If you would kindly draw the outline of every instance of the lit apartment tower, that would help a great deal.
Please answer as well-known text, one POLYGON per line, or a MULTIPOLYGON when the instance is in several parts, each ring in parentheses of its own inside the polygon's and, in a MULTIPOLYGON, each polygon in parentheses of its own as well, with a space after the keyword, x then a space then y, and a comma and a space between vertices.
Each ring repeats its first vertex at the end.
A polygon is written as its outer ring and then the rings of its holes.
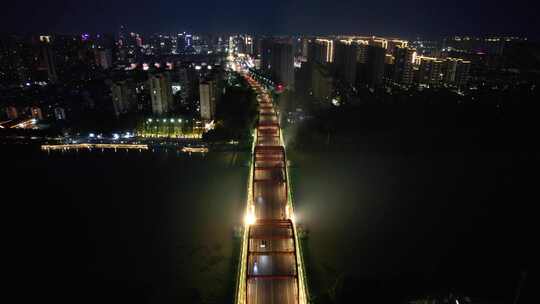
POLYGON ((264 72, 269 73, 270 73, 271 68, 272 48, 274 42, 270 39, 266 38, 261 40, 260 45, 261 64, 261 68, 264 72))
POLYGON ((272 46, 271 53, 272 51, 271 62, 271 73, 273 78, 278 82, 284 85, 288 90, 294 90, 294 59, 293 48, 290 43, 280 42, 275 42, 272 46))
POLYGON ((261 43, 261 68, 265 73, 270 74, 275 82, 283 84, 288 90, 294 90, 294 58, 293 47, 291 43, 286 41, 277 41, 270 39, 264 39, 261 43))
POLYGON ((114 111, 116 116, 127 113, 135 102, 136 100, 136 95, 135 86, 132 82, 128 81, 119 81, 121 82, 116 82, 111 85, 111 89, 113 105, 114 111))
POLYGON ((191 95, 192 88, 191 87, 187 68, 183 67, 180 67, 177 69, 178 73, 178 81, 181 87, 181 94, 180 92, 183 101, 186 101, 191 95))
POLYGON ((186 47, 189 48, 193 46, 193 36, 191 34, 187 34, 186 33, 185 38, 186 47))
POLYGON ((307 61, 311 63, 319 63, 321 64, 326 62, 325 57, 325 51, 323 45, 318 43, 314 41, 313 41, 308 44, 308 54, 307 61))
POLYGON ((42 69, 46 70, 47 74, 47 78, 51 83, 55 83, 58 79, 56 68, 56 64, 53 51, 49 42, 42 42, 40 47, 41 65, 42 69))
POLYGON ((332 63, 334 60, 334 50, 335 52, 334 45, 334 41, 330 39, 317 39, 317 42, 323 45, 324 54, 325 62, 330 63, 332 63))
POLYGON ((204 81, 199 84, 200 109, 200 115, 202 120, 208 121, 213 120, 215 116, 216 100, 216 90, 215 85, 213 81, 204 81))
POLYGON ((398 47, 395 48, 394 54, 395 60, 394 65, 394 69, 393 80, 398 83, 405 85, 411 85, 413 78, 413 59, 414 49, 398 47))
POLYGON ((386 51, 383 47, 369 46, 362 46, 366 48, 365 65, 366 66, 365 73, 365 81, 368 85, 373 86, 377 86, 381 84, 383 79, 384 73, 386 55, 386 51))
POLYGON ((253 37, 249 36, 250 35, 246 35, 242 38, 244 38, 245 52, 246 53, 253 56, 254 52, 253 37))
POLYGON ((333 81, 331 76, 326 66, 318 63, 310 63, 312 69, 311 74, 311 90, 312 96, 316 99, 320 101, 329 101, 333 91, 333 81))
POLYGON ((258 36, 253 36, 253 55, 256 56, 261 56, 262 54, 262 43, 264 39, 258 36))
POLYGON ((387 41, 387 49, 389 53, 394 54, 395 49, 398 48, 404 48, 408 47, 408 41, 404 40, 394 39, 392 39, 387 41))
POLYGON ((167 73, 159 73, 150 76, 149 78, 152 109, 153 115, 162 115, 168 113, 172 105, 173 100, 171 83, 169 77, 167 73))
POLYGON ((355 44, 347 42, 338 42, 335 46, 335 62, 337 70, 338 76, 350 85, 355 85, 356 81, 357 55, 357 50, 358 46, 355 44))
POLYGON ((308 57, 309 41, 307 38, 301 38, 301 54, 305 61, 308 57))
POLYGON ((469 74, 471 63, 470 61, 458 61, 456 68, 456 73, 454 83, 455 86, 459 88, 466 86, 469 80, 469 74))
POLYGON ((176 48, 177 52, 181 54, 182 53, 185 51, 186 47, 186 41, 183 33, 179 33, 178 35, 177 33, 177 37, 176 42, 177 40, 176 48))
POLYGON ((230 49, 237 53, 244 54, 245 52, 245 48, 243 36, 231 36, 229 39, 229 49, 230 49))
POLYGON ((388 40, 381 38, 371 37, 373 38, 369 39, 369 42, 368 42, 370 46, 374 46, 384 48, 386 51, 388 48, 388 40))
POLYGON ((422 84, 428 85, 433 87, 437 87, 441 85, 444 79, 443 78, 444 74, 443 74, 445 62, 439 59, 430 57, 421 57, 420 62, 418 74, 418 82, 422 84))
POLYGON ((329 39, 316 39, 310 43, 308 54, 308 61, 320 63, 332 63, 334 60, 334 41, 329 39))
POLYGON ((453 85, 459 88, 466 85, 468 81, 469 77, 469 73, 470 67, 471 62, 456 58, 447 58, 445 63, 444 72, 444 79, 445 83, 453 85))
POLYGON ((357 59, 356 57, 357 62, 361 64, 365 64, 367 61, 367 57, 368 49, 369 45, 365 44, 359 44, 357 48, 357 55, 356 53, 357 59))

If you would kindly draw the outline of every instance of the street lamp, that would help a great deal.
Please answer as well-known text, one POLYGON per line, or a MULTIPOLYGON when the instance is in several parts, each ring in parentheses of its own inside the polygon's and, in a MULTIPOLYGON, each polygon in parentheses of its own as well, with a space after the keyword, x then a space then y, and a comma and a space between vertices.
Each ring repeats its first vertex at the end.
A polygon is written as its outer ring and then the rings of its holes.
POLYGON ((245 219, 245 224, 248 226, 253 225, 255 222, 255 217, 253 213, 252 212, 248 212, 246 215, 244 221, 245 219))

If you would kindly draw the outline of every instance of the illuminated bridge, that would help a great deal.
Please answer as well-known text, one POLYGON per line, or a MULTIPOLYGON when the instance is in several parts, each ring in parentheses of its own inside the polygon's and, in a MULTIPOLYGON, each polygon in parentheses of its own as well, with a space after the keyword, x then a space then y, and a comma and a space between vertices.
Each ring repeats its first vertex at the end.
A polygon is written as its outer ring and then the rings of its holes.
POLYGON ((287 163, 278 116, 270 95, 255 81, 246 75, 246 79, 256 92, 259 105, 259 120, 256 130, 252 156, 252 163, 248 188, 248 198, 246 214, 246 224, 244 234, 236 299, 236 303, 240 304, 307 303, 307 292, 305 284, 305 275, 300 246, 296 232, 287 170, 287 163))

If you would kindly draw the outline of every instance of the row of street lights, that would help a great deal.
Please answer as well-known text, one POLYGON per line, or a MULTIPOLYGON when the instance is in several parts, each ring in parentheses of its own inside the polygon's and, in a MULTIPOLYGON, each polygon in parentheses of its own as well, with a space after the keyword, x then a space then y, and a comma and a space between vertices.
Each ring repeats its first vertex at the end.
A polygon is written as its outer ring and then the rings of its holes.
POLYGON ((156 119, 148 118, 147 121, 149 123, 151 123, 155 121, 157 123, 161 122, 165 123, 169 122, 172 123, 179 122, 177 123, 181 123, 184 121, 181 119, 176 119, 178 120, 171 118, 170 120, 166 119, 156 119))

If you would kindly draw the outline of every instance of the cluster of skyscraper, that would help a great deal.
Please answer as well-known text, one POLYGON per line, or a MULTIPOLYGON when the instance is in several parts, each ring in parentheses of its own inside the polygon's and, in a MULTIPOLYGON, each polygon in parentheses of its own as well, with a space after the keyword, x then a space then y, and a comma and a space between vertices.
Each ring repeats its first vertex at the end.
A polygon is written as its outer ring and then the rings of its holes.
MULTIPOLYGON (((416 49, 410 47, 408 41, 397 39, 390 39, 375 37, 344 37, 278 38, 263 38, 256 42, 254 48, 252 41, 249 49, 241 48, 260 59, 260 70, 270 76, 276 82, 284 84, 289 90, 294 90, 296 80, 294 67, 301 67, 308 66, 309 73, 315 82, 326 82, 339 79, 352 86, 366 85, 371 86, 379 86, 386 82, 391 82, 403 85, 410 85, 417 83, 431 86, 446 85, 460 86, 465 85, 468 73, 469 61, 451 57, 437 58, 417 55, 416 49)), ((316 92, 320 84, 315 86, 316 92)))
POLYGON ((31 116, 31 108, 39 108, 45 118, 52 117, 64 118, 78 111, 73 107, 80 107, 79 111, 97 108, 109 108, 118 116, 131 112, 146 113, 161 116, 180 111, 188 112, 205 120, 212 120, 222 89, 223 70, 226 53, 249 54, 252 71, 260 74, 286 90, 304 93, 320 101, 334 101, 336 96, 353 95, 362 88, 398 87, 403 89, 444 87, 462 91, 467 89, 471 80, 483 83, 487 81, 487 71, 506 68, 509 58, 504 56, 508 44, 526 42, 526 39, 514 37, 448 37, 440 41, 416 40, 411 42, 401 39, 370 36, 284 37, 269 37, 245 35, 200 35, 189 33, 143 35, 129 31, 123 26, 117 35, 6 35, 0 36, 0 88, 3 92, 0 100, 3 116, 15 117, 24 112, 31 116), (75 97, 65 92, 78 92, 75 97), (68 90, 56 90, 62 85, 68 90), (77 99, 81 102, 68 102, 77 99))
POLYGON ((167 69, 159 69, 155 68, 147 70, 147 76, 140 79, 128 76, 116 81, 112 81, 110 85, 115 113, 117 116, 134 111, 151 112, 156 118, 177 111, 179 107, 192 107, 191 111, 204 120, 214 120, 216 104, 219 100, 221 87, 222 71, 219 64, 210 65, 206 63, 202 65, 192 64, 183 64, 179 62, 175 64, 170 64, 167 69), (149 100, 145 100, 149 96, 149 100))
POLYGON ((29 115, 32 107, 42 109, 44 118, 65 117, 73 118, 72 113, 98 109, 102 112, 111 111, 117 116, 132 112, 139 112, 161 117, 175 111, 207 120, 213 120, 215 113, 215 104, 221 95, 222 63, 229 46, 229 36, 189 34, 191 33, 143 35, 131 32, 122 27, 117 36, 96 34, 66 35, 0 35, 0 88, 4 93, 0 98, 1 118, 5 116, 11 119, 29 115), (68 95, 75 91, 86 92, 76 98, 68 95), (54 108, 59 108, 63 115, 54 115, 54 108), (58 91, 59 86, 68 90, 58 91), (73 102, 80 97, 81 102, 73 102))
POLYGON ((440 41, 419 40, 411 42, 402 39, 371 36, 282 37, 254 37, 246 35, 240 35, 231 38, 232 43, 230 48, 242 53, 249 54, 254 59, 253 70, 289 90, 299 92, 305 92, 319 100, 332 100, 336 95, 351 94, 362 88, 373 88, 388 86, 410 89, 435 88, 443 87, 459 91, 467 90, 474 69, 475 76, 493 68, 495 64, 504 60, 503 51, 508 45, 526 41, 526 39, 515 37, 448 37, 440 41))

